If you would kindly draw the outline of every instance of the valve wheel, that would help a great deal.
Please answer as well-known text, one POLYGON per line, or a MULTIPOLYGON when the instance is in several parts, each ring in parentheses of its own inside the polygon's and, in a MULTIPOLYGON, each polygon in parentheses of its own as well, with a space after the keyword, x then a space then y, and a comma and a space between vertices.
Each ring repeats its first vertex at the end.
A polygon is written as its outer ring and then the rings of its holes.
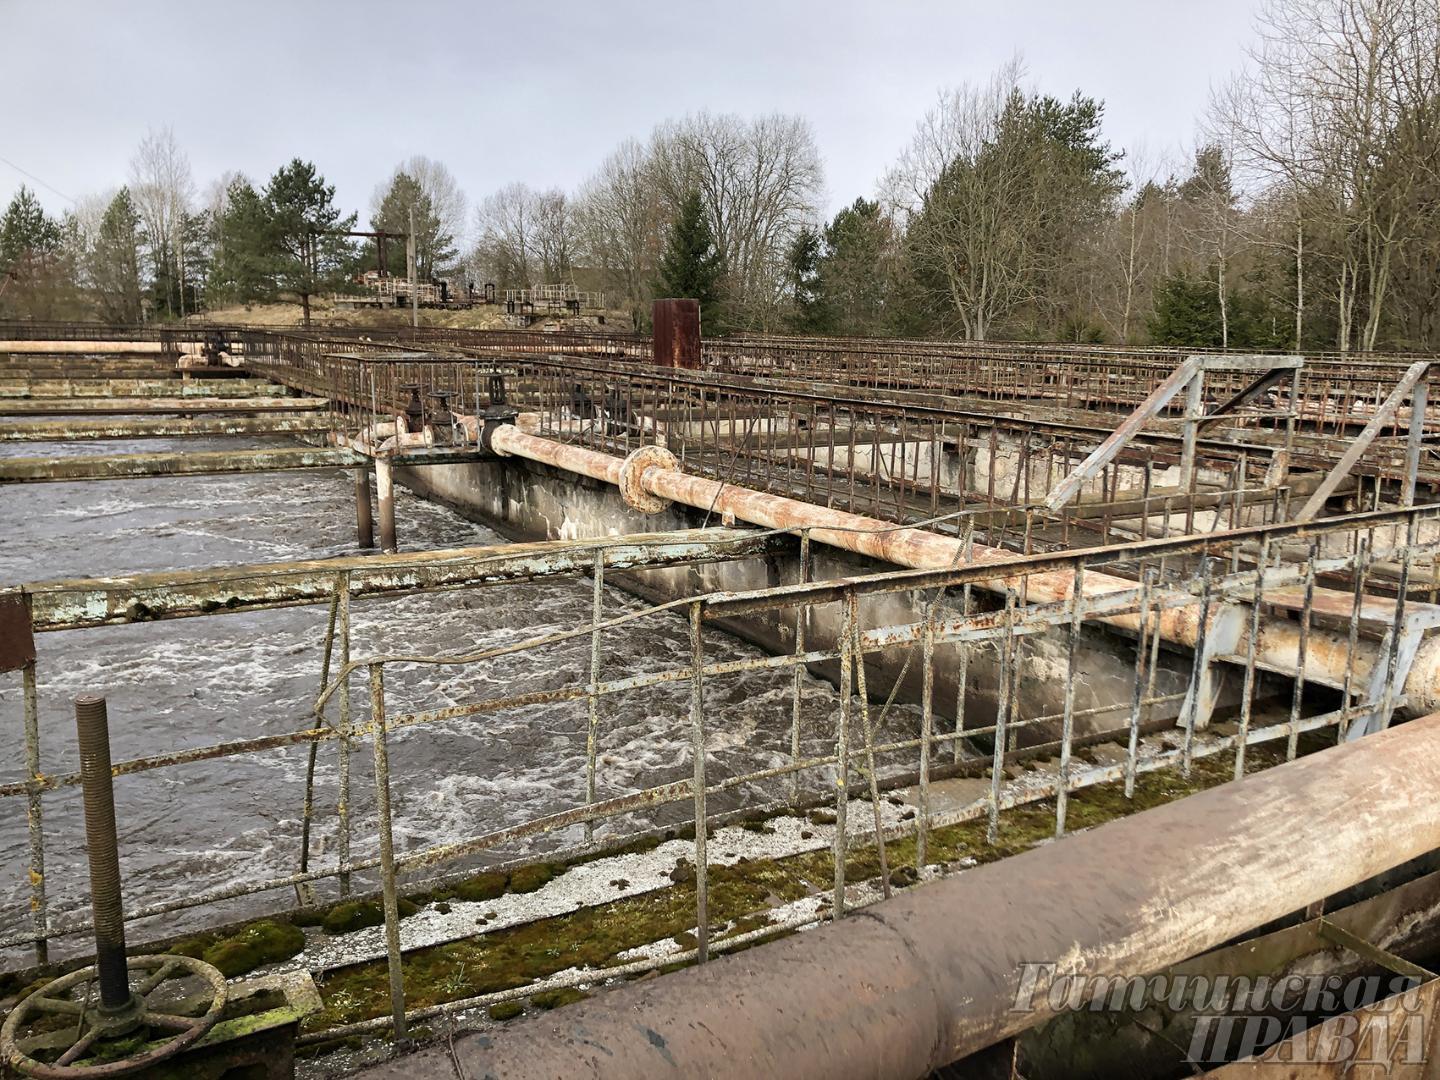
POLYGON ((204 1036, 219 1020, 228 998, 226 978, 213 966, 191 957, 156 953, 126 958, 132 996, 128 1005, 110 1016, 101 1011, 93 984, 98 978, 97 966, 83 968, 45 984, 14 1006, 0 1030, 0 1054, 9 1067, 39 1080, 81 1080, 122 1076, 172 1057, 204 1036), (204 1013, 198 1017, 183 1016, 150 1007, 150 998, 170 979, 197 976, 205 985, 211 1002, 204 1013), (150 1049, 91 1065, 77 1064, 107 1038, 120 1038, 148 1028, 151 1040, 164 1039, 150 1049), (41 1019, 73 1016, 73 1034, 67 1030, 31 1031, 41 1019), (62 1051, 49 1062, 31 1056, 38 1051, 62 1051))

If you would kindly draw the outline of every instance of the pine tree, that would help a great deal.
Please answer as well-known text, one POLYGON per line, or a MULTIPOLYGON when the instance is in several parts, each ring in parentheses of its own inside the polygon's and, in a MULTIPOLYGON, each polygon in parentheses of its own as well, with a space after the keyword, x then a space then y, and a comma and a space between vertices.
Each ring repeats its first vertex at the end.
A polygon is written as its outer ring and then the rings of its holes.
POLYGON ((811 226, 804 226, 797 233, 788 250, 787 257, 793 311, 789 320, 792 329, 799 333, 823 332, 827 326, 819 267, 821 255, 821 235, 811 226))
POLYGON ((849 336, 861 336, 881 333, 893 316, 890 300, 896 274, 893 224, 877 201, 862 198, 839 211, 823 233, 823 252, 818 265, 820 304, 824 331, 849 336))
MULTIPOLYGON (((1221 347, 1223 338, 1221 312, 1212 272, 1210 280, 1181 273, 1165 279, 1156 289, 1154 308, 1148 321, 1153 344, 1198 348, 1221 347)), ((1273 349, 1287 346, 1285 321, 1276 317, 1258 291, 1230 291, 1227 295, 1229 345, 1240 348, 1273 349)))
POLYGON ((212 223, 212 264, 208 289, 215 297, 234 302, 248 302, 270 298, 275 292, 274 256, 269 213, 265 200, 246 178, 240 177, 227 188, 223 209, 212 223))
POLYGON ((682 202, 677 218, 670 230, 667 245, 659 266, 661 295, 671 298, 687 298, 700 300, 702 315, 707 305, 713 305, 718 297, 719 282, 723 269, 699 191, 691 190, 682 202))
POLYGON ((22 185, 0 220, 0 271, 15 273, 23 271, 23 264, 40 262, 59 253, 63 237, 59 223, 47 216, 33 192, 22 185))
POLYGON ((65 249, 67 231, 63 224, 48 216, 31 190, 22 186, 0 218, 0 290, 5 312, 32 318, 72 317, 75 300, 74 266, 65 249))
POLYGON ((343 233, 354 228, 356 214, 344 216, 334 204, 334 185, 326 185, 313 164, 296 159, 277 171, 265 189, 264 202, 268 218, 268 239, 273 258, 274 283, 278 289, 298 295, 302 302, 304 326, 310 325, 310 300, 313 295, 340 285, 354 257, 353 248, 343 233))
POLYGON ((140 243, 140 219, 128 188, 122 187, 111 200, 103 216, 87 258, 89 275, 101 316, 108 322, 127 324, 137 323, 141 320, 140 243))
MULTIPOLYGON (((372 219, 372 228, 377 231, 408 233, 410 228, 410 210, 414 210, 417 258, 417 276, 423 281, 432 278, 436 272, 450 266, 458 255, 454 237, 446 231, 430 197, 418 180, 402 170, 394 176, 377 212, 372 219)), ((398 242, 389 246, 387 272, 402 276, 406 271, 406 256, 404 244, 398 242)))

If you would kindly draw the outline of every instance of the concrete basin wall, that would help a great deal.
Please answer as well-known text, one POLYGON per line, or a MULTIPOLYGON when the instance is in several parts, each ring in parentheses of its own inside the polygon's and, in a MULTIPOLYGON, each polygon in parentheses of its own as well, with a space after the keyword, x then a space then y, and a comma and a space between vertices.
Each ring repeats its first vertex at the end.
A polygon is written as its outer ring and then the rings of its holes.
MULTIPOLYGON (((534 462, 514 459, 508 461, 427 466, 397 470, 397 480, 423 496, 436 499, 516 540, 592 538, 721 524, 718 518, 678 504, 651 516, 627 507, 613 486, 534 462)), ((1133 640, 1105 627, 1084 626, 1073 686, 1077 712, 1103 705, 1119 707, 1115 711, 1076 719, 1077 735, 1128 726, 1134 685, 1135 650, 1133 640)), ((762 589, 801 581, 798 540, 792 554, 772 558, 608 575, 607 581, 653 603, 710 592, 762 589)), ((1060 714, 1069 682, 1067 633, 1054 630, 1026 636, 1018 699, 1020 719, 1060 714)), ((993 724, 1000 665, 995 647, 972 647, 967 672, 966 727, 993 724)), ((773 654, 794 650, 794 611, 783 611, 725 620, 721 627, 773 654)), ((862 600, 859 614, 864 627, 919 622, 928 596, 909 591, 862 600)), ((937 646, 935 657, 936 732, 954 730, 960 646, 937 646)), ((824 579, 883 571, 893 566, 816 544, 812 549, 812 578, 824 579)), ((844 617, 841 604, 809 608, 806 614, 807 647, 832 647, 838 639, 844 617)), ((905 664, 904 651, 896 650, 867 659, 867 688, 873 698, 885 699, 905 664)), ((1156 694, 1180 693, 1189 681, 1189 655, 1173 656, 1162 650, 1156 694)), ((896 700, 918 705, 921 691, 919 645, 896 700)), ((962 608, 958 589, 942 598, 940 618, 957 616, 962 608)), ((1059 725, 1023 730, 1021 744, 1045 741, 1059 725)), ((1155 709, 1153 719, 1179 715, 1178 702, 1155 709)), ((998 607, 996 598, 975 590, 975 606, 998 607)), ((814 672, 835 682, 837 664, 814 672)), ((403 545, 405 523, 396 523, 403 545)))

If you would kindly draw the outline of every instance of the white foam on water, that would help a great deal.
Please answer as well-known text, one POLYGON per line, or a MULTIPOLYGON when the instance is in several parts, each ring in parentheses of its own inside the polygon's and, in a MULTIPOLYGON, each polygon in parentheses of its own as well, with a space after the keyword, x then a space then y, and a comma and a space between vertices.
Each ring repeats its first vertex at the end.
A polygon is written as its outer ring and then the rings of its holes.
MULTIPOLYGON (((116 760, 305 728, 319 683, 324 606, 43 635, 38 644, 43 770, 57 774, 75 768, 71 696, 102 690, 109 696, 116 760)), ((0 558, 0 579, 30 581, 353 553, 353 507, 348 474, 326 473, 35 486, 16 498, 21 524, 0 558)), ((127 902, 137 907, 291 872, 298 866, 299 817, 307 753, 301 747, 120 778, 121 835, 136 838, 121 858, 138 869, 126 881, 127 902)), ((459 840, 583 803, 587 704, 582 699, 396 729, 390 737, 396 840, 401 852, 459 840)), ((355 603, 352 657, 398 652, 449 655, 574 629, 590 618, 591 583, 584 577, 355 603)), ((602 699, 598 778, 601 798, 690 777, 688 685, 680 682, 602 699)), ((583 637, 467 666, 391 665, 386 668, 387 712, 427 710, 587 681, 590 641, 583 637)), ((778 764, 788 757, 791 673, 761 670, 714 680, 707 688, 707 743, 716 777, 778 764)), ((689 645, 683 617, 664 612, 605 633, 604 677, 617 678, 687 665, 689 645)), ((85 896, 83 846, 73 790, 47 797, 47 878, 55 910, 82 910, 85 896)), ((0 933, 28 925, 27 841, 23 799, 0 812, 0 933)), ((402 544, 435 547, 501 543, 495 533, 400 490, 402 544)), ((335 744, 320 748, 311 865, 334 865, 335 744)), ((353 853, 361 859, 376 850, 369 743, 360 743, 352 758, 353 853)), ((833 691, 803 674, 803 751, 822 754, 833 747, 833 691)), ((706 656, 715 660, 759 657, 761 652, 726 635, 706 631, 706 656)), ((509 845, 495 856, 517 857, 575 839, 573 831, 509 845)), ((274 908, 277 893, 227 905, 225 918, 274 908)), ((0 712, 19 718, 20 688, 10 680, 0 687, 0 712)), ((642 610, 644 603, 607 589, 606 615, 642 610)), ((363 670, 351 681, 356 718, 364 720, 368 699, 363 670)), ((204 909, 168 921, 170 929, 205 925, 204 909)), ((0 763, 4 781, 24 775, 19 753, 0 763)), ((631 816, 625 828, 665 820, 647 812, 631 816)), ((743 804, 749 790, 715 800, 718 808, 743 804)))

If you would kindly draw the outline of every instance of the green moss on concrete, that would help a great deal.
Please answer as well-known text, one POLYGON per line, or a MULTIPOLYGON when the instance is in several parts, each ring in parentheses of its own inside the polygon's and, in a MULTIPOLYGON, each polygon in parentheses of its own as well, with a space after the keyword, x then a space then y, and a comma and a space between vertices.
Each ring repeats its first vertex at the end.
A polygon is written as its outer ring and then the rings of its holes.
POLYGON ((317 927, 322 925, 328 910, 320 907, 304 907, 292 911, 289 915, 289 920, 293 925, 301 927, 317 927))
MULTIPOLYGON (((326 913, 321 923, 323 931, 329 935, 345 934, 369 927, 382 925, 385 920, 383 903, 373 901, 350 901, 337 904, 326 913)), ((397 905, 400 918, 412 916, 420 910, 419 905, 407 898, 400 898, 397 905)))
POLYGON ((645 837, 620 846, 582 855, 566 860, 563 865, 566 868, 583 865, 603 859, 622 855, 643 853, 653 850, 666 840, 659 834, 645 837))
POLYGON ((476 902, 493 899, 503 894, 509 884, 509 874, 501 871, 485 871, 444 890, 444 895, 437 898, 476 902))
POLYGON ((495 1021, 502 1022, 515 1018, 524 1012, 524 1005, 518 1001, 503 1001, 490 1006, 487 1011, 490 1018, 495 1021))
MULTIPOLYGON (((568 968, 615 966, 626 950, 670 938, 685 946, 692 940, 695 915, 694 869, 686 859, 680 865, 679 881, 666 888, 483 935, 410 952, 403 959, 408 1007, 421 1008, 467 997, 524 987, 568 968)), ((829 891, 833 886, 833 857, 829 848, 780 858, 709 867, 709 910, 713 925, 732 923, 731 935, 749 932, 770 925, 766 913, 771 907, 829 891)), ((1069 798, 1068 823, 1072 831, 1163 804, 1229 780, 1234 761, 1229 755, 1197 760, 1188 779, 1172 769, 1139 774, 1133 799, 1126 799, 1120 782, 1080 790, 1069 798)), ((930 831, 928 861, 989 863, 1027 849, 1054 835, 1054 804, 1048 800, 1002 812, 998 843, 986 844, 983 819, 930 831)), ((310 1031, 389 1014, 386 964, 382 958, 333 972, 321 988, 325 1008, 303 1024, 310 1031)), ((434 894, 430 899, 494 899, 512 884, 518 892, 540 887, 561 869, 553 864, 541 864, 515 882, 503 872, 487 871, 434 894)), ((880 872, 877 848, 861 845, 847 851, 846 874, 851 883, 877 879, 880 872)), ((897 883, 912 879, 916 846, 913 836, 886 845, 888 867, 897 883)), ((1258 746, 1247 752, 1248 771, 1257 771, 1283 760, 1283 749, 1258 746)), ((203 955, 226 940, 202 934, 170 947, 203 955)), ((299 927, 264 919, 231 936, 236 939, 268 921, 292 944, 299 927)), ((371 902, 365 925, 379 925, 384 919, 379 903, 371 902)), ((662 841, 654 837, 638 842, 634 850, 651 850, 662 841)), ((521 1008, 516 1002, 494 1006, 503 1016, 521 1008)), ((327 919, 339 909, 360 906, 351 900, 325 911, 327 919)), ((401 907, 405 915, 418 909, 408 900, 401 907)), ((793 932, 779 929, 765 941, 793 932)))
POLYGON ((535 891, 542 887, 555 876, 556 868, 550 863, 537 863, 518 868, 510 873, 510 892, 523 894, 535 891))
POLYGON ((186 938, 171 944, 164 949, 165 952, 190 957, 196 959, 202 959, 206 950, 212 947, 218 939, 217 935, 211 934, 202 934, 186 938))
POLYGON ((530 1000, 533 1005, 543 1010, 550 1010, 584 1000, 591 995, 575 988, 559 988, 538 993, 531 996, 530 1000))
POLYGON ((264 965, 288 959, 300 953, 305 948, 305 937, 302 930, 286 922, 267 920, 252 924, 240 933, 216 942, 204 950, 200 958, 215 967, 228 978, 238 977, 264 965))

